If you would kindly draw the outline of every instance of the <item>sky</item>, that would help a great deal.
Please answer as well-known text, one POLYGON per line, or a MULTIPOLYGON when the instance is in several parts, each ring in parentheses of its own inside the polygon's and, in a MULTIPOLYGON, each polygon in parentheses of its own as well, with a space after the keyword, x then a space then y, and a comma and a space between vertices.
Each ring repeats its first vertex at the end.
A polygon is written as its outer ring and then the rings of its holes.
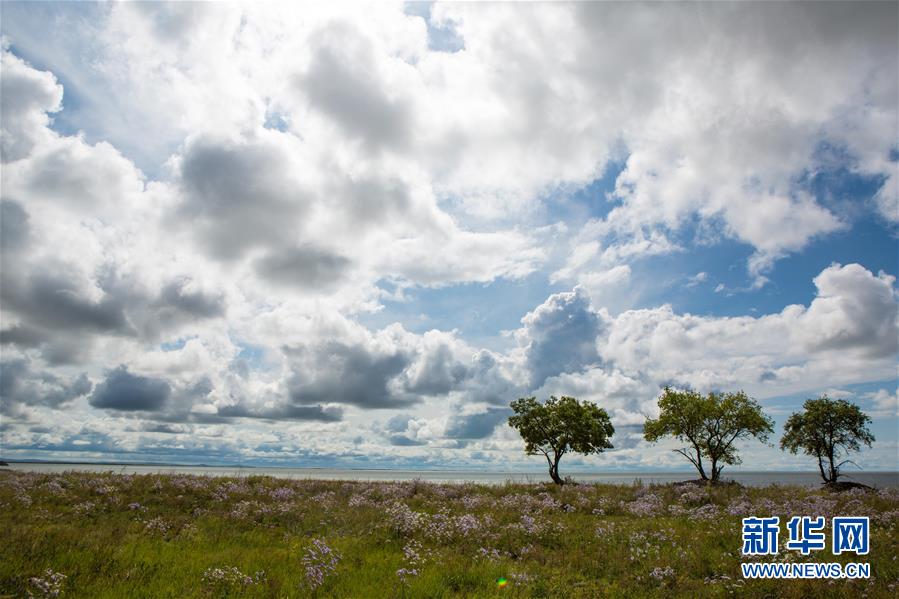
POLYGON ((899 470, 897 275, 899 268, 899 81, 898 4, 890 2, 692 3, 247 3, 2 3, 0 267, 0 437, 3 458, 20 459, 523 471, 544 468, 506 423, 512 399, 571 395, 606 408, 616 429, 613 450, 589 457, 565 456, 562 471, 689 469, 674 441, 646 444, 641 433, 663 386, 749 393, 777 423, 770 443, 743 442, 743 470, 813 470, 813 461, 777 449, 784 420, 806 400, 823 394, 856 402, 871 417, 876 443, 854 460, 865 470, 899 470))

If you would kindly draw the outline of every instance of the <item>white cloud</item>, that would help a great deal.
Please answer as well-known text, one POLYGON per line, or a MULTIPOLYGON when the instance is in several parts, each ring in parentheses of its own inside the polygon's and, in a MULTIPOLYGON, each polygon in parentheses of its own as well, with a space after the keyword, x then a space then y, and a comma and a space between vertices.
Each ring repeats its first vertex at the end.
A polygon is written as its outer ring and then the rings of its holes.
MULTIPOLYGON (((668 306, 632 311, 636 261, 730 238, 750 245, 749 274, 761 286, 775 261, 851 224, 799 182, 820 167, 815 151, 823 142, 844 150, 846 169, 886 180, 870 207, 895 220, 895 5, 855 11, 838 4, 698 5, 685 9, 656 4, 434 4, 431 25, 454 29, 465 48, 455 53, 431 50, 427 24, 395 2, 358 5, 170 4, 133 3, 91 8, 90 19, 67 7, 68 31, 5 11, 2 83, 3 362, 19 368, 19 389, 4 392, 23 428, 45 418, 59 428, 48 436, 61 447, 138 447, 145 435, 171 436, 181 442, 202 430, 197 448, 225 448, 213 437, 221 420, 245 417, 247 436, 228 449, 254 455, 281 449, 297 431, 320 436, 323 454, 345 452, 376 408, 387 418, 409 412, 395 450, 413 457, 419 443, 437 450, 434 461, 453 455, 445 434, 488 456, 520 448, 499 424, 508 400, 526 392, 574 392, 608 402, 617 422, 631 426, 651 411, 658 383, 684 380, 702 388, 744 386, 762 396, 894 376, 896 341, 895 280, 854 265, 828 267, 815 279, 817 295, 810 304, 759 317, 712 318, 676 313, 668 306), (374 331, 360 324, 358 315, 382 309, 385 281, 399 298, 411 288, 524 279, 534 273, 575 290, 552 295, 525 315, 506 353, 474 347, 460 331, 413 332, 398 322, 374 331), (556 200, 604 174, 611 158, 625 162, 601 217, 586 218, 567 240, 571 224, 557 223, 556 200), (102 406, 123 405, 111 391, 89 408, 84 381, 111 388, 170 389, 142 403, 153 418, 131 432, 102 406), (53 412, 61 405, 90 427, 79 429, 53 412), (30 56, 51 70, 32 69, 20 56, 30 56), (71 111, 67 129, 50 126, 71 111)), ((362 440, 360 454, 378 448, 372 439, 362 440)), ((708 281, 701 271, 686 286, 708 281)))
POLYGON ((2 59, 3 79, 3 91, 0 109, 3 115, 2 134, 2 159, 4 163, 25 157, 32 151, 33 147, 51 135, 47 128, 50 121, 48 114, 60 110, 63 93, 62 88, 51 73, 30 68, 24 61, 7 51, 7 44, 4 38, 2 59))
POLYGON ((897 332, 897 317, 894 278, 883 274, 875 276, 856 263, 844 266, 832 265, 815 278, 818 294, 808 307, 796 305, 786 307, 782 312, 758 317, 707 317, 675 314, 670 307, 623 312, 607 325, 608 334, 600 344, 601 357, 634 376, 648 376, 655 383, 687 384, 701 389, 742 388, 762 396, 771 396, 855 381, 878 380, 894 376, 897 332))
POLYGON ((698 285, 707 281, 709 276, 707 272, 701 271, 690 277, 689 277, 685 286, 689 288, 694 287, 698 285))
POLYGON ((873 409, 869 414, 876 418, 890 418, 899 416, 899 390, 895 390, 891 393, 886 389, 879 389, 879 390, 863 394, 861 397, 865 402, 870 404, 873 409))

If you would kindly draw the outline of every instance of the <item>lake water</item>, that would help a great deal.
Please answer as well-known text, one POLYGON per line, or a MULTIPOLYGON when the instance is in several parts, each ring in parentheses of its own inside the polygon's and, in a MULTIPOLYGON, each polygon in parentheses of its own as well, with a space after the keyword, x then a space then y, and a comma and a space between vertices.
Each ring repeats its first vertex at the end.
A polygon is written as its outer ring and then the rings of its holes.
MULTIPOLYGON (((184 474, 214 476, 248 476, 261 475, 293 479, 351 480, 374 481, 405 481, 417 479, 445 483, 472 482, 490 484, 502 484, 508 481, 522 483, 549 482, 548 474, 540 472, 494 472, 467 470, 395 470, 347 469, 283 468, 220 466, 120 465, 100 464, 39 463, 11 463, 6 470, 52 473, 69 471, 147 474, 184 474)), ((695 472, 645 472, 573 472, 569 474, 577 481, 589 483, 593 482, 627 484, 639 481, 645 484, 674 482, 698 478, 695 472)), ((787 485, 817 486, 822 482, 818 472, 767 472, 735 471, 724 475, 725 479, 733 480, 747 486, 787 485)), ((840 479, 878 487, 899 487, 899 472, 850 472, 840 479)))

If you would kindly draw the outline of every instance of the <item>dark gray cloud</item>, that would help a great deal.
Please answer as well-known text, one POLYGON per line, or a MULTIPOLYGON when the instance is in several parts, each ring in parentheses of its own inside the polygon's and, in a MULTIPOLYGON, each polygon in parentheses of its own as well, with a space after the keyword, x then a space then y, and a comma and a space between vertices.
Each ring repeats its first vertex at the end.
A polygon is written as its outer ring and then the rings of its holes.
POLYGON ((14 359, 0 362, 0 411, 6 415, 21 416, 23 406, 42 406, 57 408, 77 398, 89 394, 93 385, 84 373, 75 378, 67 379, 58 376, 48 371, 36 371, 32 369, 29 361, 25 359, 14 359))
POLYGON ((0 249, 5 252, 14 251, 23 248, 28 239, 30 230, 29 216, 25 209, 17 202, 4 198, 0 203, 0 249))
POLYGON ((776 381, 778 377, 776 372, 768 370, 766 370, 759 375, 758 380, 760 382, 767 382, 776 381))
POLYGON ((407 223, 414 218, 412 197, 408 184, 402 180, 394 178, 368 176, 341 180, 330 193, 340 198, 341 202, 337 207, 352 225, 369 227, 400 217, 407 223))
POLYGON ((296 420, 307 421, 336 422, 342 420, 343 412, 340 408, 316 406, 300 406, 288 404, 283 404, 272 407, 254 408, 242 404, 224 407, 218 410, 218 416, 225 418, 255 418, 271 420, 296 420))
POLYGON ((8 328, 0 330, 0 343, 14 345, 24 348, 32 348, 37 347, 47 339, 47 334, 39 329, 24 325, 14 325, 8 328))
POLYGON ((200 291, 187 291, 188 280, 181 280, 172 282, 164 286, 160 294, 157 305, 172 308, 184 314, 199 318, 211 318, 224 315, 225 310, 224 299, 221 295, 206 294, 200 291))
POLYGON ((442 395, 459 388, 460 384, 468 378, 470 374, 467 366, 457 360, 450 346, 446 344, 442 344, 424 353, 421 358, 421 363, 417 365, 415 377, 407 385, 407 390, 413 393, 425 395, 442 395))
POLYGON ((409 425, 414 419, 408 414, 401 414, 391 417, 383 426, 383 430, 386 434, 387 439, 390 444, 394 446, 421 446, 426 444, 426 441, 421 441, 415 438, 409 431, 409 425))
POLYGON ((169 434, 187 434, 192 432, 193 428, 190 426, 159 422, 145 422, 141 424, 139 431, 146 432, 169 434))
POLYGON ((108 373, 106 379, 96 387, 90 399, 90 403, 94 408, 128 411, 158 411, 164 407, 171 394, 171 387, 165 380, 130 374, 126 366, 122 365, 108 373))
POLYGON ((522 319, 528 343, 526 351, 526 361, 531 374, 530 386, 537 389, 547 378, 566 372, 576 372, 588 365, 598 363, 600 359, 597 348, 597 339, 603 329, 603 325, 597 313, 590 308, 588 296, 578 287, 574 292, 553 294, 541 305, 522 319))
POLYGON ((292 225, 305 206, 306 200, 301 190, 289 177, 291 169, 284 149, 277 144, 264 141, 220 143, 200 138, 185 149, 181 165, 182 202, 175 216, 179 224, 188 224, 200 237, 201 241, 215 257, 225 260, 232 260, 243 256, 247 250, 256 247, 287 247, 297 231, 292 225))
POLYGON ((453 415, 446 427, 445 437, 452 439, 481 439, 490 436, 498 425, 512 415, 512 411, 507 408, 489 408, 484 412, 464 415, 460 414, 453 415))
POLYGON ((3 285, 0 295, 5 303, 5 307, 46 329, 100 332, 114 334, 131 335, 135 332, 125 313, 125 298, 112 294, 105 294, 98 302, 84 298, 75 282, 60 272, 53 270, 39 270, 35 267, 24 279, 3 276, 3 285))
POLYGON ((400 434, 394 434, 389 437, 389 441, 391 445, 396 446, 419 446, 427 444, 421 441, 416 440, 404 435, 400 434))
POLYGON ((307 245, 303 245, 284 250, 274 251, 256 261, 255 268, 263 278, 281 285, 302 289, 318 290, 331 288, 343 279, 351 263, 349 259, 324 249, 307 245))
POLYGON ((471 402, 486 403, 497 405, 507 405, 515 399, 523 395, 526 390, 524 384, 508 379, 502 372, 499 361, 493 353, 487 350, 480 350, 474 356, 469 368, 470 378, 466 384, 467 396, 471 402))
POLYGON ((411 107, 405 99, 386 95, 384 82, 378 78, 374 60, 375 53, 371 43, 362 33, 348 23, 335 23, 318 33, 310 68, 297 81, 298 86, 314 107, 332 119, 348 136, 363 141, 370 149, 377 150, 384 148, 401 149, 407 146, 412 132, 411 107))
POLYGON ((28 371, 28 366, 26 361, 22 359, 14 360, 0 362, 0 395, 5 401, 11 401, 17 394, 28 371))
POLYGON ((632 449, 639 446, 643 441, 643 424, 637 424, 627 425, 615 424, 615 433, 612 438, 611 441, 616 450, 628 449, 632 449))
POLYGON ((138 287, 132 279, 120 276, 111 270, 101 272, 92 282, 104 293, 98 301, 88 298, 83 288, 62 265, 26 265, 14 263, 0 273, 0 294, 5 310, 19 318, 19 322, 0 330, 0 343, 26 349, 39 349, 43 358, 52 365, 82 363, 88 357, 95 335, 108 335, 156 340, 165 332, 197 320, 222 316, 225 312, 224 297, 188 289, 189 279, 168 282, 154 298, 138 287))
POLYGON ((419 401, 418 397, 401 395, 389 390, 389 382, 410 364, 409 356, 399 351, 380 353, 370 351, 364 347, 345 344, 337 341, 331 341, 319 345, 285 349, 289 359, 293 359, 295 363, 288 385, 291 402, 300 405, 331 403, 351 404, 364 408, 392 408, 410 405, 419 401))
POLYGON ((407 414, 401 414, 391 417, 385 424, 385 430, 392 433, 400 433, 406 431, 408 424, 413 418, 407 414))

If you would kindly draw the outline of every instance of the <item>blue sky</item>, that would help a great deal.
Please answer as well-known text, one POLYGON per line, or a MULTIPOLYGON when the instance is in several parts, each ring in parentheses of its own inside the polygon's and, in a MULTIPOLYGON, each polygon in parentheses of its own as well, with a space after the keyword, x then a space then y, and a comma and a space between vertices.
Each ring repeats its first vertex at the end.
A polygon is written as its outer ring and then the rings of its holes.
MULTIPOLYGON (((4 2, 2 10, 2 245, 0 345, 3 456, 14 458, 524 470, 542 469, 505 422, 510 401, 524 395, 570 394, 603 405, 616 425, 615 449, 601 456, 566 458, 572 470, 684 470, 671 441, 649 446, 639 432, 664 384, 707 390, 747 390, 781 424, 806 399, 823 393, 857 402, 872 418, 877 443, 857 461, 869 470, 897 470, 897 222, 897 6, 887 3, 689 4, 595 3, 511 4, 379 3, 371 7, 180 3, 101 4, 4 2)), ((742 468, 811 469, 808 460, 750 441, 742 468)))

